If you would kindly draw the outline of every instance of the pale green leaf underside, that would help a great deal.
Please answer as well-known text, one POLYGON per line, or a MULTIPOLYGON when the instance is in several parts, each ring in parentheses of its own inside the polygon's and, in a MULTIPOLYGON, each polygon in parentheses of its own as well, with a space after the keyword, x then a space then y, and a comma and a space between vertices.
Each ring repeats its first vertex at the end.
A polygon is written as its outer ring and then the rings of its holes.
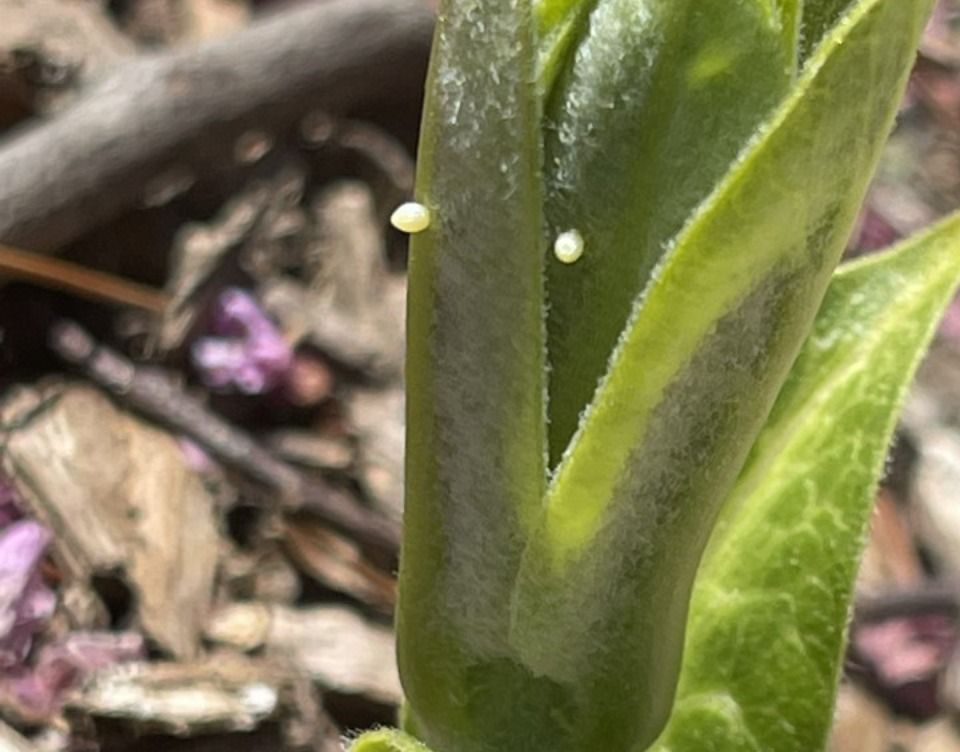
POLYGON ((814 326, 720 520, 698 576, 693 597, 677 704, 656 752, 811 752, 823 748, 839 671, 845 624, 874 489, 903 395, 937 322, 960 277, 960 214, 886 254, 842 268, 834 277, 814 326))
POLYGON ((547 493, 542 517, 525 551, 514 594, 511 639, 530 670, 574 691, 574 720, 623 749, 651 742, 667 712, 679 664, 687 600, 700 554, 716 517, 811 325, 893 117, 930 1, 870 0, 857 3, 808 62, 796 87, 736 166, 678 237, 633 313, 602 384, 547 493), (622 728, 620 737, 599 730, 602 722, 622 728))

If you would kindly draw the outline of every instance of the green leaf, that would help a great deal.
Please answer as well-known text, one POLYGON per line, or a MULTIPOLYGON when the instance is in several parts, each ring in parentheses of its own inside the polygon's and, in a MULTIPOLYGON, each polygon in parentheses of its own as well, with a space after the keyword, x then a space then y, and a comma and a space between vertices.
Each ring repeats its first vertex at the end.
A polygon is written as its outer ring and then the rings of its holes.
POLYGON ((525 552, 514 595, 511 640, 532 672, 567 688, 573 700, 566 721, 583 749, 635 749, 654 740, 667 716, 679 668, 688 599, 700 556, 716 518, 811 326, 894 115, 930 3, 926 0, 863 0, 837 27, 807 64, 793 92, 710 199, 702 205, 653 274, 651 284, 636 305, 601 386, 547 492, 542 516, 525 552))
POLYGON ((549 95, 567 60, 569 50, 574 47, 583 29, 590 12, 595 6, 598 0, 536 0, 533 4, 537 35, 538 51, 537 80, 540 93, 545 98, 549 95))
POLYGON ((598 384, 632 307, 667 245, 694 209, 713 189, 763 120, 784 97, 792 80, 794 51, 783 50, 779 18, 768 0, 600 0, 590 15, 567 72, 555 86, 546 110, 545 145, 546 218, 550 238, 576 228, 585 240, 586 252, 576 264, 565 265, 551 256, 548 262, 548 346, 551 369, 549 391, 551 465, 557 464, 598 384))
MULTIPOLYGON (((563 68, 569 61, 569 51, 575 48, 583 33, 590 14, 598 4, 598 0, 534 0, 533 4, 539 49, 537 78, 541 94, 547 99, 563 68)), ((784 59, 795 61, 800 23, 800 0, 752 0, 766 16, 769 22, 778 24, 785 47, 784 59), (779 6, 774 10, 768 4, 774 2, 779 6)), ((641 0, 634 5, 634 12, 645 13, 655 6, 655 1, 641 0)))
POLYGON ((804 0, 776 0, 778 20, 781 32, 781 38, 785 56, 791 63, 791 69, 796 73, 799 67, 799 60, 801 39, 802 19, 804 0))
POLYGON ((348 751, 353 752, 432 752, 428 747, 412 737, 400 731, 392 729, 378 729, 364 733, 351 742, 348 751))
POLYGON ((525 531, 538 511, 545 485, 543 258, 540 176, 540 109, 534 81, 536 50, 527 0, 447 0, 439 14, 419 156, 416 196, 434 217, 428 230, 412 239, 409 279, 407 386, 407 461, 405 531, 401 560, 398 658, 412 718, 430 745, 443 750, 470 748, 466 741, 482 734, 482 710, 475 710, 473 673, 509 655, 507 608, 525 531))
POLYGON ((838 22, 844 12, 856 6, 856 0, 797 0, 802 8, 802 17, 800 33, 800 62, 804 62, 832 27, 838 22))
POLYGON ((938 320, 960 278, 960 214, 894 250, 842 268, 833 279, 815 324, 715 530, 694 591, 677 705, 656 752, 808 752, 823 748, 840 667, 845 625, 876 483, 903 396, 938 320))

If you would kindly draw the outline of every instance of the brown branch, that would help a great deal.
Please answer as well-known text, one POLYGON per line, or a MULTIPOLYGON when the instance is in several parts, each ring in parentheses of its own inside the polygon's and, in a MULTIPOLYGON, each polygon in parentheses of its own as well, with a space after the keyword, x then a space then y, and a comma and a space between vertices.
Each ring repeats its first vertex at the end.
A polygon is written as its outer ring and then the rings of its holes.
POLYGON ((201 167, 218 150, 229 156, 236 138, 252 126, 265 130, 288 129, 318 107, 342 115, 370 103, 408 100, 421 88, 434 16, 421 0, 327 0, 302 5, 255 24, 229 38, 195 50, 145 57, 132 61, 84 93, 76 104, 48 121, 28 128, 0 145, 0 241, 49 253, 140 201, 148 182, 172 167, 201 167))

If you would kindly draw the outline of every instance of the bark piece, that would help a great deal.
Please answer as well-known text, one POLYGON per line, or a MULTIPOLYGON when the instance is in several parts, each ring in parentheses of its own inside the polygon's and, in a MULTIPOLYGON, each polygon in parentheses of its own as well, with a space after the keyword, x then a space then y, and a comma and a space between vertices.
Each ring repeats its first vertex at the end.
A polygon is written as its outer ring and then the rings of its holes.
POLYGON ((960 576, 960 507, 956 504, 960 490, 960 433, 950 428, 942 427, 938 429, 928 428, 919 447, 920 455, 915 470, 913 489, 914 521, 917 531, 942 571, 952 580, 960 576))
POLYGON ((37 752, 37 748, 28 740, 17 732, 11 727, 0 721, 0 752, 37 752))
POLYGON ((99 671, 69 705, 74 715, 113 719, 131 723, 141 734, 150 731, 184 735, 251 730, 268 720, 277 718, 283 708, 283 694, 295 678, 280 666, 234 654, 220 654, 198 661, 178 663, 153 662, 110 667, 99 671))
POLYGON ((185 7, 185 12, 188 18, 187 23, 187 35, 193 39, 210 39, 220 37, 236 31, 248 23, 250 16, 250 9, 248 4, 242 0, 187 0, 185 7))
POLYGON ((102 4, 80 0, 0 0, 0 16, 3 20, 0 30, 0 57, 15 51, 28 51, 49 65, 75 70, 85 77, 99 76, 134 54, 134 47, 114 26, 104 12, 102 4))
POLYGON ((69 385, 40 390, 24 389, 0 406, 0 415, 7 430, 4 464, 25 504, 54 534, 54 547, 70 579, 85 581, 95 574, 123 571, 135 596, 135 611, 142 628, 161 647, 177 657, 191 657, 198 651, 199 629, 211 599, 218 541, 213 498, 186 463, 176 440, 156 428, 117 409, 101 392, 86 386, 69 385))
POLYGON ((917 733, 914 744, 910 749, 914 752, 960 752, 960 733, 955 722, 948 719, 938 719, 922 727, 917 733))
POLYGON ((346 471, 351 467, 354 461, 355 450, 348 440, 343 437, 326 435, 295 429, 273 431, 268 437, 268 446, 279 456, 287 461, 311 468, 329 471, 346 471))
POLYGON ((377 509, 398 524, 402 519, 404 484, 404 393, 400 386, 384 389, 356 389, 345 399, 349 424, 357 437, 359 448, 359 474, 364 491, 373 501, 377 509))
POLYGON ((368 103, 414 98, 422 83, 434 17, 419 0, 332 0, 305 4, 252 25, 234 35, 198 49, 144 57, 131 62, 89 89, 72 107, 0 146, 0 240, 48 253, 139 202, 148 180, 172 167, 201 165, 213 158, 229 159, 235 139, 252 126, 272 132, 296 127, 302 117, 320 107, 341 114, 368 103))
POLYGON ((360 694, 383 703, 396 704, 403 698, 396 670, 394 640, 390 629, 369 623, 349 608, 333 605, 301 609, 254 603, 235 603, 218 610, 212 615, 205 631, 211 640, 247 650, 262 646, 299 667, 324 688, 347 694, 360 694))
MULTIPOLYGON (((217 284, 217 276, 223 273, 229 260, 241 255, 252 255, 258 247, 268 246, 288 230, 291 214, 299 212, 299 204, 305 182, 305 175, 300 171, 290 167, 264 179, 251 182, 241 193, 225 204, 210 222, 189 224, 178 233, 172 256, 172 268, 166 285, 170 300, 159 327, 158 343, 162 350, 170 350, 180 346, 191 331, 198 313, 206 308, 222 284, 217 284)), ((302 217, 295 217, 293 222, 302 221, 302 217)))
POLYGON ((370 189, 360 182, 344 181, 327 190, 317 201, 313 211, 317 234, 306 254, 304 282, 278 278, 265 283, 262 298, 266 309, 282 322, 290 339, 305 339, 335 360, 374 379, 386 382, 397 382, 402 371, 405 286, 401 276, 387 271, 381 224, 370 189))
POLYGON ((894 721, 882 705, 856 686, 843 683, 839 689, 836 704, 836 711, 828 747, 833 752, 888 752, 890 740, 896 736, 894 721))
POLYGON ((344 593, 387 614, 391 614, 395 601, 395 583, 393 579, 366 559, 354 542, 338 534, 315 519, 303 515, 299 515, 286 526, 286 549, 290 557, 301 569, 314 579, 335 591, 344 593))
POLYGON ((399 543, 396 525, 382 516, 359 504, 352 495, 329 484, 320 478, 307 481, 296 469, 272 455, 245 432, 214 414, 203 404, 172 383, 166 374, 151 368, 138 367, 115 351, 98 344, 80 327, 70 321, 62 321, 55 325, 50 335, 50 346, 67 361, 79 367, 92 379, 107 388, 121 400, 153 418, 180 431, 223 461, 271 488, 288 508, 303 507, 355 535, 357 539, 386 550, 395 550, 399 543))

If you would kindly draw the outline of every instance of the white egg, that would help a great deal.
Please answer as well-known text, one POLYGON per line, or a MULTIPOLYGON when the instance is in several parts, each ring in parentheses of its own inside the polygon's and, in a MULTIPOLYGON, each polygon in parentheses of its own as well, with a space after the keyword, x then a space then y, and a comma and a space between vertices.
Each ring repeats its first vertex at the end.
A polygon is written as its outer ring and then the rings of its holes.
POLYGON ((431 219, 430 210, 425 206, 416 202, 406 202, 398 207, 391 215, 390 220, 391 224, 400 231, 413 234, 422 232, 429 227, 431 219))
POLYGON ((577 230, 573 229, 561 233, 556 239, 554 245, 554 253, 557 259, 563 263, 567 264, 571 264, 578 260, 582 255, 584 251, 584 241, 580 233, 577 230))

